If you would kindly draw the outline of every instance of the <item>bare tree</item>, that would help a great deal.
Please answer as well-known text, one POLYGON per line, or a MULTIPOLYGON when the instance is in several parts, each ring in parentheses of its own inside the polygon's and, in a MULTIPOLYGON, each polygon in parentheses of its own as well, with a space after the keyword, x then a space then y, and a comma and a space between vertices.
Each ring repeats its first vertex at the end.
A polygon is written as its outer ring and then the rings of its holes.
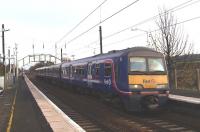
POLYGON ((176 56, 179 56, 184 54, 188 54, 192 52, 193 46, 192 44, 188 42, 188 36, 185 36, 183 32, 177 23, 177 20, 172 13, 173 12, 170 12, 165 9, 164 9, 160 11, 159 19, 156 21, 157 27, 158 25, 159 30, 153 34, 153 32, 150 33, 150 42, 149 46, 162 53, 165 55, 167 67, 168 69, 169 78, 170 86, 173 86, 171 85, 172 81, 171 79, 172 77, 173 60, 172 58, 176 56))

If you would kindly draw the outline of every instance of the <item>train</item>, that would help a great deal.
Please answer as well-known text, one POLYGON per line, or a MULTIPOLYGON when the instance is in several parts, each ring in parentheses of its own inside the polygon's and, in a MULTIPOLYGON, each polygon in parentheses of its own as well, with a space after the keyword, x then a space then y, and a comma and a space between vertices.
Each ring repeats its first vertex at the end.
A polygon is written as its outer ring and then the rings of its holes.
POLYGON ((37 68, 36 70, 36 76, 40 78, 46 79, 57 83, 62 84, 68 89, 68 86, 72 86, 80 91, 91 91, 88 93, 97 93, 103 96, 100 97, 116 100, 117 98, 123 105, 126 110, 131 111, 136 111, 146 109, 154 109, 159 108, 165 105, 168 99, 169 91, 168 79, 168 75, 166 66, 165 59, 162 53, 156 51, 150 48, 144 47, 134 47, 121 50, 114 50, 107 53, 97 55, 81 59, 76 60, 69 62, 64 62, 59 64, 37 68))

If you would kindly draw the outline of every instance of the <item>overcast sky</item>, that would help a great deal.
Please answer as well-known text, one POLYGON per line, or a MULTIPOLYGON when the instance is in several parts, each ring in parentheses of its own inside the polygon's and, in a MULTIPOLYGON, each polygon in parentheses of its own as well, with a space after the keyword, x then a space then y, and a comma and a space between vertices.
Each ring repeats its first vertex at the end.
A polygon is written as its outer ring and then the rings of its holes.
MULTIPOLYGON (((74 40, 73 39, 80 34, 124 7, 136 0, 108 0, 76 29, 61 41, 58 41, 95 8, 105 0, 1 0, 0 15, 0 24, 5 24, 5 28, 11 30, 5 33, 6 52, 9 46, 12 50, 16 42, 18 44, 19 54, 19 58, 20 58, 33 53, 32 46, 34 43, 35 47, 34 53, 50 53, 54 55, 56 54, 55 48, 55 44, 57 41, 57 55, 60 55, 60 49, 62 46, 64 54, 69 56, 74 55, 76 59, 100 53, 99 52, 99 31, 98 26, 82 36, 74 40), (44 49, 42 48, 44 42, 44 49), (65 47, 65 42, 66 44, 66 50, 65 47)), ((185 2, 189 1, 189 0, 139 0, 138 2, 101 24, 102 27, 103 37, 108 36, 121 30, 134 25, 146 19, 158 14, 159 8, 163 8, 170 9, 185 2)), ((131 31, 131 28, 123 32, 103 40, 103 51, 106 52, 112 50, 124 49, 129 47, 140 46, 146 46, 147 42, 147 38, 146 33, 142 30, 149 31, 157 29, 155 19, 139 25, 132 28, 138 28, 139 30, 131 31)), ((189 41, 195 45, 195 53, 199 53, 200 46, 199 41, 200 43, 200 19, 196 19, 179 25, 187 36, 189 34, 189 41)), ((200 17, 200 0, 190 0, 190 3, 186 6, 175 11, 174 12, 178 22, 184 21, 196 17, 200 17)), ((0 52, 2 55, 2 47, 0 52)))

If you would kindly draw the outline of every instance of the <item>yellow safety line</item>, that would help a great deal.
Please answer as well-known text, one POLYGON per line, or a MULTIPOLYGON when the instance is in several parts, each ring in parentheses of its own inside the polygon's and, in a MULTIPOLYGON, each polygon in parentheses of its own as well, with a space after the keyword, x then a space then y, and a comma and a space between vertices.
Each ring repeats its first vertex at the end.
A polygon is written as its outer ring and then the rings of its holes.
POLYGON ((6 132, 10 132, 10 131, 12 124, 13 117, 14 113, 15 105, 17 93, 17 87, 16 90, 15 95, 12 106, 10 113, 10 116, 7 128, 6 132))

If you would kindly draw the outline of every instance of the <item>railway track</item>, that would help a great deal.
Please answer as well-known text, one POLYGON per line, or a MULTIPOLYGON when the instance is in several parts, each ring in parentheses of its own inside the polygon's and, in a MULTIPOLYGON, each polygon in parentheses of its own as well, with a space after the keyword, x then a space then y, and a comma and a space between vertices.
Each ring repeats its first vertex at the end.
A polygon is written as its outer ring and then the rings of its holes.
POLYGON ((200 121, 199 119, 192 118, 191 120, 188 116, 179 114, 169 110, 167 111, 162 111, 158 113, 149 114, 143 113, 126 113, 121 109, 117 109, 109 104, 102 101, 92 96, 88 96, 74 93, 63 88, 59 88, 58 86, 48 84, 42 81, 37 80, 33 79, 32 80, 40 90, 44 93, 59 107, 71 118, 87 131, 95 132, 98 131, 114 132, 119 131, 127 132, 132 131, 146 131, 150 132, 155 131, 159 131, 164 132, 162 131, 189 132, 197 132, 200 128, 197 121, 200 121), (186 121, 189 119, 189 122, 186 121))

